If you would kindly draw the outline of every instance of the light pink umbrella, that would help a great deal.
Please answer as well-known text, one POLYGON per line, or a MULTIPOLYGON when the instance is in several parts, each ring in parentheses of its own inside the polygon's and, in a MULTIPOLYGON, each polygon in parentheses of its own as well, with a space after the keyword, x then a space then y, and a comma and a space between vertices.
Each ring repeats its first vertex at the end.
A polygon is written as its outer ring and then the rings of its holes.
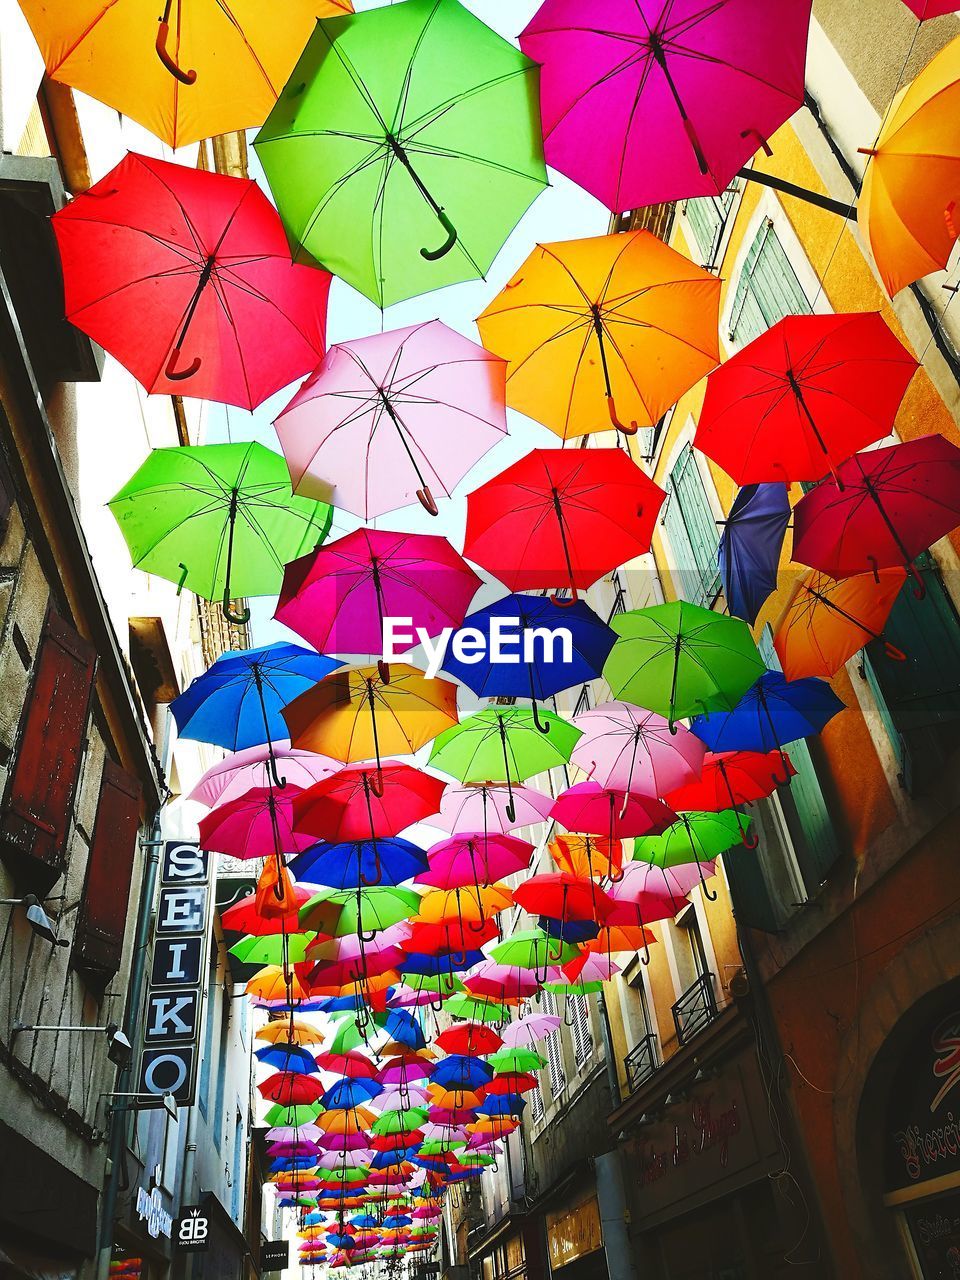
POLYGON ((624 869, 622 879, 606 888, 606 892, 615 904, 604 923, 610 926, 642 926, 661 919, 673 918, 687 903, 686 895, 699 881, 694 864, 685 864, 665 870, 638 862, 630 862, 624 869))
POLYGON ((366 1148, 359 1148, 355 1150, 336 1152, 329 1151, 321 1155, 317 1161, 317 1167, 321 1169, 330 1170, 341 1168, 356 1168, 366 1166, 373 1157, 373 1152, 366 1148))
POLYGON ((739 169, 803 103, 806 47, 812 0, 558 0, 545 0, 519 39, 522 50, 540 65, 541 111, 547 161, 617 212, 672 200, 723 193, 739 169))
POLYGON ((311 1141, 319 1144, 323 1135, 317 1126, 310 1124, 305 1124, 299 1127, 281 1126, 269 1128, 265 1136, 267 1142, 284 1142, 311 1141))
POLYGON ((534 848, 530 843, 508 835, 476 832, 458 834, 431 847, 428 851, 429 869, 415 877, 415 882, 443 889, 491 884, 528 867, 534 848))
POLYGON ((412 1008, 421 1007, 433 1004, 437 999, 436 993, 425 990, 417 990, 402 983, 392 988, 392 993, 388 1002, 390 1007, 403 1008, 412 1008))
POLYGON ((676 821, 676 814, 658 799, 621 790, 602 787, 599 783, 589 781, 579 783, 569 788, 558 797, 551 810, 551 816, 570 832, 604 835, 611 840, 658 834, 676 821))
POLYGON ((529 1014, 507 1025, 501 1033, 504 1045, 513 1048, 530 1046, 558 1030, 561 1025, 562 1020, 559 1016, 540 1014, 529 1014))
POLYGON ((407 954, 401 950, 401 943, 410 937, 413 928, 407 921, 400 921, 377 932, 376 936, 369 941, 363 940, 356 934, 348 934, 334 938, 321 938, 308 949, 308 958, 329 962, 341 963, 390 955, 390 964, 403 962, 407 954))
POLYGON ((540 985, 533 971, 499 964, 488 959, 478 964, 472 971, 463 978, 464 985, 472 994, 490 996, 497 999, 510 998, 527 998, 539 991, 540 985))
POLYGON ((531 787, 515 786, 511 787, 516 817, 511 821, 506 811, 512 795, 505 785, 492 783, 449 785, 442 798, 438 815, 427 820, 428 824, 450 832, 473 831, 506 834, 514 829, 537 824, 547 819, 553 802, 551 797, 531 787))
POLYGON ((274 422, 297 494, 323 499, 366 520, 419 500, 426 510, 437 515, 435 497, 448 496, 477 460, 507 434, 505 407, 505 362, 436 320, 334 346, 274 422))
POLYGON ((451 1141, 466 1140, 467 1135, 465 1127, 460 1125, 443 1125, 431 1121, 419 1127, 426 1142, 441 1141, 451 1141))
MULTIPOLYGON (((270 750, 267 743, 235 752, 209 768, 186 798, 211 807, 237 799, 251 789, 267 787, 273 779, 269 768, 270 750)), ((339 770, 343 765, 331 758, 308 751, 291 748, 288 740, 273 742, 273 756, 280 774, 288 785, 304 789, 339 770)))
POLYGON ((548 970, 550 975, 558 974, 558 977, 551 976, 546 980, 551 982, 586 983, 598 981, 609 981, 622 967, 608 955, 594 952, 584 952, 561 968, 548 970))
POLYGON ((701 871, 703 878, 709 878, 716 873, 716 859, 699 861, 700 873, 695 861, 664 868, 639 862, 627 865, 623 882, 645 892, 682 898, 701 882, 701 871))
POLYGON ((661 797, 701 775, 706 746, 688 728, 675 725, 672 733, 668 720, 657 713, 620 701, 612 701, 588 710, 575 717, 572 723, 583 732, 571 754, 571 761, 603 787, 650 796, 661 797))

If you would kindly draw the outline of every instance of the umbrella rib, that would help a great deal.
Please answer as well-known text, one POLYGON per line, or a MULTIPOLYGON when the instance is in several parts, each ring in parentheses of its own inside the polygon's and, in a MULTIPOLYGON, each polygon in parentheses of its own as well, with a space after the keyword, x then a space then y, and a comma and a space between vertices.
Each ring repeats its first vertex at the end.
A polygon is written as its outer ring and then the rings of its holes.
POLYGON ((279 96, 279 91, 270 78, 265 67, 250 42, 241 24, 231 10, 225 0, 215 0, 216 5, 236 30, 251 60, 260 73, 275 99, 279 96))

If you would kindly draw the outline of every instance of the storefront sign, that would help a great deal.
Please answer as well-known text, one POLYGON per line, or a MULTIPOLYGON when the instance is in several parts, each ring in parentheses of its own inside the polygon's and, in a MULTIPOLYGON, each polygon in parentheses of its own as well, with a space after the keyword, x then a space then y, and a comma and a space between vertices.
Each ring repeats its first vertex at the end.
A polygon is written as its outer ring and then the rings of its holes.
POLYGON ((182 1206, 181 1215, 176 1222, 176 1230, 174 1234, 174 1248, 180 1252, 203 1252, 209 1248, 210 1225, 209 1220, 201 1206, 182 1206))
POLYGON ((548 1213, 546 1219, 548 1243, 551 1268, 554 1271, 603 1247, 601 1222, 597 1197, 593 1195, 576 1207, 556 1213, 548 1213))
POLYGON ((137 1216, 146 1223, 148 1234, 155 1239, 161 1235, 171 1237, 173 1219, 171 1214, 165 1210, 160 1189, 155 1185, 149 1193, 143 1186, 137 1188, 136 1207, 137 1216))
POLYGON ((960 1280, 960 1192, 954 1192, 934 1199, 928 1199, 918 1204, 905 1206, 904 1214, 921 1268, 924 1280, 960 1280))
POLYGON ((926 1033, 920 1034, 899 1065, 891 1090, 887 1122, 886 1187, 891 1191, 960 1171, 960 1009, 955 1009, 945 1016, 940 1015, 926 1033))
POLYGON ((261 1244, 260 1255, 261 1271, 278 1271, 286 1269, 289 1265, 289 1242, 284 1240, 266 1241, 261 1244))

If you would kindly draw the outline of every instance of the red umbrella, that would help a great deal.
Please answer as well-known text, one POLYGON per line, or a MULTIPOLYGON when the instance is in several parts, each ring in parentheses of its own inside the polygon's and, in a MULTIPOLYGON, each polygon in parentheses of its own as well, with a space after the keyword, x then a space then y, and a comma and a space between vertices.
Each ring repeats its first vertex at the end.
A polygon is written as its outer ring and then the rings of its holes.
POLYGON ((341 1077, 353 1079, 375 1079, 377 1075, 377 1068, 371 1059, 358 1052, 348 1051, 343 1053, 330 1052, 317 1055, 316 1062, 318 1070, 331 1072, 341 1077))
MULTIPOLYGON (((778 786, 788 783, 797 770, 786 757, 787 777, 780 775, 784 765, 779 751, 766 753, 746 751, 707 753, 700 778, 671 793, 665 799, 677 811, 718 812, 770 796, 778 786)), ((756 834, 748 835, 737 815, 744 844, 754 849, 758 841, 756 834)))
POLYGON ((906 442, 855 455, 838 470, 838 482, 826 479, 799 501, 794 511, 794 559, 840 580, 866 571, 902 565, 915 577, 917 599, 925 594, 922 581, 912 561, 932 544, 960 524, 960 450, 938 433, 906 442))
POLYGON ((498 926, 495 918, 479 922, 457 918, 434 923, 414 921, 409 938, 403 940, 401 945, 406 952, 413 954, 437 955, 442 954, 459 954, 478 949, 483 943, 499 936, 498 926))
POLYGON ((596 449, 536 449, 467 496, 467 518, 464 554, 490 571, 513 591, 570 587, 573 598, 610 570, 649 550, 654 524, 666 494, 623 452, 616 448, 596 449))
MULTIPOLYGON (((221 916, 223 928, 228 931, 258 936, 270 934, 291 933, 299 932, 297 908, 287 915, 273 916, 265 916, 257 909, 257 897, 255 893, 243 898, 225 910, 221 916)), ((309 889, 299 886, 292 886, 293 895, 298 909, 313 895, 309 889)))
POLYGON ((561 922, 594 920, 600 923, 605 922, 615 903, 590 879, 564 872, 533 875, 514 890, 515 901, 530 914, 542 915, 561 922))
POLYGON ((314 1076, 302 1073, 286 1072, 277 1072, 258 1085, 258 1090, 266 1100, 285 1106, 307 1104, 317 1101, 325 1091, 321 1082, 314 1076))
POLYGON ((607 836, 611 840, 659 834, 675 821, 676 815, 661 801, 653 797, 602 787, 596 782, 586 781, 570 787, 559 796, 551 810, 551 817, 570 831, 607 836))
POLYGON ((407 765, 387 760, 380 769, 363 765, 345 768, 299 795, 294 804, 294 823, 298 831, 307 832, 331 843, 367 840, 372 838, 393 836, 436 812, 445 784, 442 780, 407 765))
POLYGON ((505 1095, 518 1094, 532 1090, 538 1086, 538 1079, 530 1073, 506 1072, 495 1076, 485 1087, 485 1093, 493 1095, 505 1095))
POLYGON ((211 810, 199 823, 200 848, 244 859, 272 856, 303 851, 314 842, 309 838, 294 831, 294 803, 301 793, 299 788, 288 786, 281 789, 255 787, 237 799, 211 810))
POLYGON ((741 485, 777 481, 816 481, 857 451, 889 434, 917 363, 877 313, 787 316, 710 374, 694 443, 741 485))
POLYGON ((499 1035, 483 1023, 466 1022, 451 1026, 434 1038, 433 1044, 446 1053, 473 1056, 484 1056, 494 1052, 503 1046, 503 1041, 499 1035))
POLYGON ((66 318, 104 347, 151 392, 199 397, 251 409, 314 367, 323 354, 329 273, 293 263, 278 213, 254 182, 129 153, 105 178, 59 211, 52 220, 63 264, 66 318))

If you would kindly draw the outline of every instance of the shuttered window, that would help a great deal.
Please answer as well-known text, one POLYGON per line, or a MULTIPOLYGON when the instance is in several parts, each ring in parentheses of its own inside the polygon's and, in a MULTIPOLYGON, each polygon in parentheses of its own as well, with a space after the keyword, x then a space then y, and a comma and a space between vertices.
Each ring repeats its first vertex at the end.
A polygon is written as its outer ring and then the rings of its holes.
POLYGON ((734 187, 717 196, 711 196, 689 199, 684 206, 684 212, 701 255, 701 263, 707 267, 714 267, 727 220, 736 195, 736 188, 734 187))
POLYGON ((538 1124, 542 1121, 544 1114, 544 1109, 541 1091, 541 1086, 538 1082, 538 1087, 529 1093, 531 1109, 531 1115, 534 1123, 538 1124))
POLYGON ((593 1051, 593 1041, 590 1028, 590 1020, 588 1003, 585 995, 581 993, 566 996, 571 1006, 572 1028, 576 1065, 578 1069, 582 1067, 590 1057, 593 1051))
POLYGON ((772 222, 768 219, 760 227, 743 264, 730 316, 729 335, 731 340, 741 345, 747 344, 785 316, 791 314, 810 314, 812 309, 798 278, 776 233, 772 222))
MULTIPOLYGON (((565 1089, 566 1080, 563 1063, 562 1048, 559 1029, 546 1037, 545 1044, 549 1070, 551 1091, 555 1098, 565 1089)), ((553 993, 548 992, 543 995, 544 1013, 555 1017, 557 1011, 556 1001, 553 993)))
POLYGON ((709 606, 717 599, 721 586, 717 552, 719 544, 718 528, 704 485, 703 479, 691 445, 687 444, 683 448, 668 477, 664 523, 671 550, 671 570, 679 595, 695 604, 709 606))
POLYGON ((104 765, 97 811, 91 842, 84 889, 73 946, 72 959, 75 967, 106 981, 116 973, 120 965, 140 819, 141 788, 138 780, 107 759, 104 765))
POLYGON ((73 801, 82 759, 96 657, 94 648, 58 616, 51 614, 47 618, 35 664, 32 686, 20 721, 15 756, 0 814, 0 851, 28 887, 45 895, 64 870, 73 801))

